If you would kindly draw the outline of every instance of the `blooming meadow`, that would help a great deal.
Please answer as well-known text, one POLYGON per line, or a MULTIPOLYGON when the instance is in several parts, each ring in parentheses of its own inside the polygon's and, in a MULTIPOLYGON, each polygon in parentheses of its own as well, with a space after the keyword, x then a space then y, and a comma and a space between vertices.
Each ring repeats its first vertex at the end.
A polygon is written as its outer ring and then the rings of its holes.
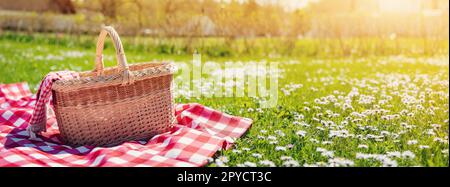
POLYGON ((250 101, 244 105, 249 107, 222 106, 232 113, 255 119, 255 123, 247 136, 238 141, 234 150, 225 151, 210 165, 225 166, 303 166, 307 167, 338 166, 383 166, 387 167, 404 166, 448 166, 449 96, 448 57, 424 58, 412 58, 398 56, 370 58, 318 60, 314 59, 299 61, 279 62, 285 70, 284 78, 280 78, 281 94, 277 108, 261 109, 250 101))
MULTIPOLYGON (((222 151, 212 158, 208 166, 269 167, 322 167, 383 166, 387 167, 404 166, 449 166, 449 59, 448 55, 425 57, 391 56, 349 57, 331 58, 250 58, 246 60, 234 59, 215 59, 215 62, 224 64, 228 61, 239 61, 243 63, 278 63, 278 99, 276 107, 262 108, 259 103, 266 98, 256 97, 191 97, 188 90, 176 89, 176 103, 197 102, 233 115, 243 116, 254 120, 252 127, 244 137, 236 140, 233 149, 222 151)), ((0 53, 0 83, 28 82, 35 90, 42 76, 51 71, 68 69, 78 71, 93 69, 94 51, 76 47, 48 45, 40 45, 7 40, 1 42, 0 53)), ((130 62, 138 62, 151 59, 165 59, 178 63, 191 61, 190 57, 152 56, 141 52, 126 53, 130 62)), ((105 58, 109 67, 114 65, 115 59, 111 49, 105 58)), ((232 82, 223 85, 230 90, 236 84, 232 82)), ((207 87, 203 92, 212 92, 207 87)))

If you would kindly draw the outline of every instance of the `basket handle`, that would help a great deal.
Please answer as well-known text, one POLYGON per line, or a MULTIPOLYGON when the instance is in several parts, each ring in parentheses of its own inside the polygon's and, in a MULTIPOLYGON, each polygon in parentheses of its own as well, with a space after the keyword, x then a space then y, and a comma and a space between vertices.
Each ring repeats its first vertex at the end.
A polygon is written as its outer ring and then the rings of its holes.
POLYGON ((118 73, 122 73, 123 75, 123 85, 125 84, 129 84, 133 82, 132 75, 129 69, 126 58, 122 43, 118 34, 114 28, 110 26, 103 26, 97 41, 96 52, 95 67, 94 72, 96 72, 97 76, 100 76, 104 74, 104 68, 103 55, 104 43, 107 35, 109 35, 113 41, 115 47, 117 62, 118 69, 118 73))

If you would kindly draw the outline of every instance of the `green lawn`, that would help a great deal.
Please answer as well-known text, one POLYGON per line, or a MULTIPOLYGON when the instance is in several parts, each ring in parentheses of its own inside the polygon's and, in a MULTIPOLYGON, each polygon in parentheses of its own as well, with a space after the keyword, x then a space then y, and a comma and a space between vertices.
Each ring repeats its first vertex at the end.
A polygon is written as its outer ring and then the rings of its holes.
MULTIPOLYGON (((213 57, 207 56, 207 60, 220 62, 231 61, 256 62, 278 62, 281 70, 279 81, 278 104, 275 108, 261 109, 258 104, 259 98, 190 98, 180 93, 175 102, 196 102, 235 115, 247 117, 254 120, 252 128, 242 138, 238 139, 233 149, 220 152, 209 166, 272 166, 444 166, 449 167, 448 148, 449 120, 449 62, 447 41, 443 55, 430 56, 410 55, 380 56, 374 55, 346 57, 309 56, 279 57, 245 56, 233 55, 221 57, 213 57)), ((43 42, 39 40, 17 40, 10 37, 0 37, 0 83, 28 82, 34 91, 41 78, 50 71, 65 70, 92 70, 95 48, 82 45, 94 45, 93 41, 82 43, 62 43, 43 42)), ((168 60, 177 63, 191 61, 192 57, 187 54, 175 54, 149 53, 144 50, 131 50, 126 52, 130 63, 151 60, 168 60)), ((109 67, 115 64, 114 54, 110 46, 106 51, 106 63, 109 67)))

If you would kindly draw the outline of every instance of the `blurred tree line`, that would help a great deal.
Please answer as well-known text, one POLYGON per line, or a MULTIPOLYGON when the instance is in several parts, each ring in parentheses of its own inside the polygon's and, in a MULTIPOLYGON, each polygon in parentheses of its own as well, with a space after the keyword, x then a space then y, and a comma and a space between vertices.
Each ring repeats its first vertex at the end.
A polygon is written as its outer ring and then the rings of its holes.
POLYGON ((125 29, 128 34, 140 34, 174 36, 225 36, 229 37, 234 36, 256 37, 263 36, 303 36, 308 29, 308 24, 307 17, 304 10, 288 11, 278 3, 262 5, 257 3, 256 0, 249 0, 244 2, 232 1, 227 3, 214 0, 160 0, 156 1, 142 0, 75 0, 74 3, 79 11, 88 14, 99 12, 104 16, 106 24, 113 24, 125 29))
MULTIPOLYGON (((54 33, 58 36, 66 33, 71 40, 82 41, 85 35, 98 35, 99 25, 113 25, 121 35, 132 35, 124 41, 132 43, 136 51, 158 52, 158 54, 190 54, 196 50, 210 56, 257 55, 275 56, 280 55, 288 56, 297 55, 318 56, 343 56, 377 54, 385 55, 406 54, 448 54, 449 19, 448 0, 311 0, 306 7, 300 9, 290 8, 282 5, 281 1, 265 0, 272 3, 261 4, 261 0, 34 0, 32 4, 27 0, 0 0, 0 5, 13 3, 30 5, 29 10, 23 11, 0 10, 0 38, 16 38, 20 41, 37 37, 35 32, 47 32, 54 33), (76 13, 68 14, 63 11, 36 11, 36 6, 30 6, 38 1, 50 4, 55 1, 73 8, 76 13), (382 10, 382 2, 401 2, 401 6, 419 2, 418 10, 407 12, 382 10), (16 34, 24 32, 34 37, 28 38, 16 34), (8 31, 2 34, 2 29, 8 31)), ((92 38, 88 37, 83 47, 91 46, 92 38)))
POLYGON ((98 26, 102 24, 113 25, 124 35, 139 35, 173 37, 182 37, 213 36, 229 38, 274 37, 300 38, 305 37, 327 38, 366 37, 423 37, 448 38, 449 29, 448 25, 449 19, 448 0, 399 0, 406 6, 412 4, 421 5, 420 10, 413 12, 384 12, 380 6, 388 0, 310 0, 306 7, 299 9, 286 7, 281 0, 277 2, 266 0, 264 1, 273 3, 260 3, 264 0, 36 0, 31 3, 26 0, 1 0, 0 5, 0 28, 19 31, 61 32, 73 34, 94 33, 98 32, 98 26), (19 6, 29 5, 28 9, 46 3, 51 7, 73 7, 75 14, 63 14, 65 9, 58 12, 32 11, 3 11, 1 5, 15 5, 19 6), (31 6, 34 2, 35 6, 31 6))
POLYGON ((380 12, 380 6, 381 0, 329 0, 311 1, 306 8, 289 10, 279 2, 262 4, 257 0, 165 0, 73 0, 78 10, 86 15, 100 13, 104 18, 103 23, 115 25, 122 28, 121 32, 134 35, 179 36, 211 36, 234 37, 297 37, 310 36, 323 38, 330 37, 338 38, 345 37, 389 37, 393 34, 400 37, 424 37, 428 36, 444 38, 448 38, 448 0, 434 0, 410 1, 409 3, 419 3, 420 11, 407 13, 401 12, 380 12))

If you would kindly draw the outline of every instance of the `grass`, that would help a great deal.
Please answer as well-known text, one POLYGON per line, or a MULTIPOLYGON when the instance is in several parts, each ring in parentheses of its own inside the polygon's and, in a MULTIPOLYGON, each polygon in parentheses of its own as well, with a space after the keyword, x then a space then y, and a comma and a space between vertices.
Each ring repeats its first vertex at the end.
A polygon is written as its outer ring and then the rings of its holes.
MULTIPOLYGON (((245 136, 237 140, 234 149, 219 152, 216 158, 208 166, 250 166, 254 164, 260 166, 367 166, 449 166, 448 150, 449 116, 449 77, 448 40, 441 45, 439 55, 430 56, 412 52, 415 45, 405 41, 399 41, 404 48, 398 53, 372 53, 365 55, 339 55, 333 51, 329 57, 319 47, 302 44, 304 49, 319 52, 293 55, 281 54, 268 57, 265 53, 246 54, 237 52, 232 48, 226 56, 206 54, 205 60, 220 62, 231 61, 256 62, 279 62, 279 67, 282 71, 279 81, 278 103, 275 108, 261 109, 258 103, 261 98, 190 98, 182 94, 175 98, 177 102, 197 102, 228 113, 253 119, 255 123, 245 136)), ((28 82, 34 91, 41 78, 48 72, 67 69, 79 71, 92 69, 94 53, 92 37, 81 36, 80 40, 71 40, 65 36, 59 40, 53 35, 40 35, 32 37, 8 33, 0 36, 0 83, 28 82)), ((169 60, 178 63, 191 61, 191 56, 187 51, 177 54, 162 51, 150 52, 155 47, 146 47, 145 43, 133 43, 131 38, 124 38, 129 62, 152 60, 169 60)), ((113 50, 109 46, 106 50, 106 66, 113 66, 115 61, 113 50)), ((369 39, 364 42, 370 44, 377 42, 369 39)), ((386 51, 392 50, 387 46, 386 51)))
MULTIPOLYGON (((289 56, 298 58, 303 57, 317 58, 320 57, 340 57, 344 56, 357 57, 399 55, 407 54, 409 56, 430 56, 448 54, 449 43, 447 38, 413 38, 367 37, 347 38, 303 39, 276 37, 272 38, 225 38, 219 37, 197 38, 163 37, 157 38, 136 36, 138 37, 122 37, 122 41, 127 48, 127 52, 131 52, 148 53, 153 55, 176 56, 189 56, 196 50, 207 57, 216 58, 240 58, 244 57, 261 58, 277 58, 289 56)), ((14 41, 23 43, 26 42, 37 43, 41 45, 45 44, 73 48, 81 48, 94 50, 93 42, 96 38, 88 35, 70 35, 61 33, 45 34, 35 33, 31 34, 6 31, 0 32, 0 40, 14 41)))

